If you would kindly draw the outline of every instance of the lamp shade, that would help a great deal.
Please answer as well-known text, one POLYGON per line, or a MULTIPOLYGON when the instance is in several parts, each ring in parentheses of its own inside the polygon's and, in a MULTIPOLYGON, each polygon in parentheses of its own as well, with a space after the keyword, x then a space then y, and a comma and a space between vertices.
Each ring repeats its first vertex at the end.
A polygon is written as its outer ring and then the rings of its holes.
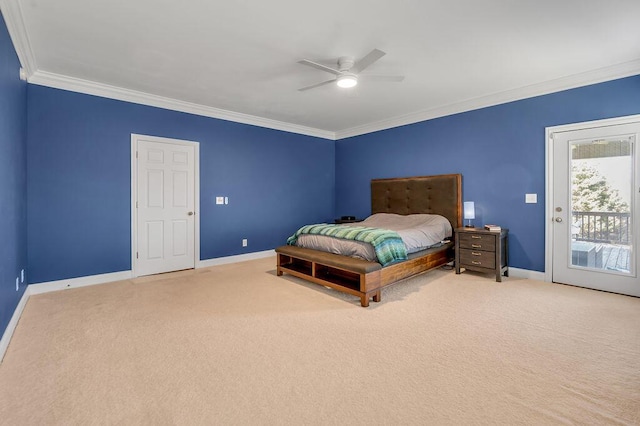
POLYGON ((464 205, 463 210, 464 219, 475 219, 475 206, 473 201, 468 201, 463 204, 464 205))

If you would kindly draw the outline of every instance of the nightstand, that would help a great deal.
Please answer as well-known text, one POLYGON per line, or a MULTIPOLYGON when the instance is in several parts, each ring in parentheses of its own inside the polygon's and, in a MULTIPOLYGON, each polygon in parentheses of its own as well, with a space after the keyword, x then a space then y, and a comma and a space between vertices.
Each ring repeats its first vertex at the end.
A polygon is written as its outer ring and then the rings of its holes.
POLYGON ((479 228, 457 228, 455 231, 455 264, 456 274, 460 274, 460 269, 463 268, 479 272, 494 273, 498 282, 502 282, 502 274, 508 277, 508 229, 503 229, 500 231, 490 231, 479 228))

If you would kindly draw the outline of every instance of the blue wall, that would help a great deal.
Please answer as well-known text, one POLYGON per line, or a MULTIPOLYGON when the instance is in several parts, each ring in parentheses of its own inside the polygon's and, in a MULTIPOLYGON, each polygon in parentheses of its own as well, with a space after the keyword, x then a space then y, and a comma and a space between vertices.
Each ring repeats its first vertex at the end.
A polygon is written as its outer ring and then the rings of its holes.
POLYGON ((198 116, 38 86, 28 85, 28 128, 27 155, 29 167, 28 180, 28 248, 29 282, 36 283, 131 269, 130 216, 130 139, 132 133, 196 141, 200 142, 201 260, 271 249, 281 244, 301 225, 308 222, 325 221, 333 218, 335 194, 335 145, 333 141, 198 116), (230 205, 215 205, 215 195, 229 196, 230 205), (242 238, 248 238, 248 248, 241 247, 242 238))
POLYGON ((472 111, 334 142, 326 140, 38 86, 29 85, 26 89, 16 78, 18 63, 4 26, 2 30, 1 140, 3 177, 0 188, 4 221, 0 226, 9 243, 2 248, 2 322, 12 310, 21 291, 3 295, 23 267, 26 246, 29 283, 33 283, 120 271, 130 270, 130 134, 135 133, 199 141, 201 158, 201 260, 270 249, 282 243, 301 223, 325 221, 342 214, 369 215, 369 180, 374 178, 451 173, 463 173, 464 199, 476 201, 477 224, 492 222, 510 228, 511 266, 543 272, 544 267, 545 127, 556 125, 640 113, 640 76, 632 77, 472 111), (524 204, 524 193, 538 193, 538 204, 524 204), (229 206, 214 205, 215 195, 229 196, 229 206), (30 170, 25 178, 24 132, 26 107, 26 157, 30 170), (25 245, 25 180, 26 184, 28 233, 25 245), (240 241, 248 237, 250 246, 242 249, 240 241))
POLYGON ((476 202, 476 224, 496 223, 510 229, 510 266, 544 272, 545 196, 545 127, 640 113, 640 76, 635 76, 440 118, 338 141, 336 145, 336 216, 351 214, 361 217, 370 214, 369 179, 450 173, 461 173, 463 177, 463 199, 476 202), (538 193, 538 204, 524 204, 525 193, 538 193))
POLYGON ((636 76, 440 118, 336 142, 187 114, 32 85, 28 86, 28 244, 29 282, 34 283, 130 269, 130 133, 136 133, 199 141, 201 145, 201 259, 207 259, 269 249, 278 245, 301 224, 330 220, 335 215, 352 214, 363 217, 370 213, 369 181, 373 178, 450 173, 463 173, 464 199, 476 201, 477 224, 492 222, 510 228, 511 266, 543 272, 544 266, 545 127, 549 126, 640 113, 640 76, 636 76), (538 193, 538 204, 524 204, 524 193, 538 193), (215 195, 229 196, 229 206, 215 206, 215 195), (241 248, 241 238, 249 238, 249 247, 241 248))
POLYGON ((26 251, 26 130, 26 84, 19 79, 20 65, 5 25, 4 20, 0 17, 0 219, 0 336, 3 334, 26 287, 26 283, 20 285, 19 291, 15 291, 15 280, 27 266, 26 251))

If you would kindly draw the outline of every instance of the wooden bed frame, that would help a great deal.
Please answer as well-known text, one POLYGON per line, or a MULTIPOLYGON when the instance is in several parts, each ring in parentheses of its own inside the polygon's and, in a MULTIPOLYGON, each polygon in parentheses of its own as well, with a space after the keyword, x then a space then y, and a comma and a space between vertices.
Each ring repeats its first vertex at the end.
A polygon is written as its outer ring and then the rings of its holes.
MULTIPOLYGON (((454 259, 454 244, 452 240, 440 247, 427 250, 410 255, 408 260, 385 267, 378 263, 295 246, 283 246, 276 248, 277 258, 277 275, 281 276, 285 273, 350 294, 360 297, 362 306, 367 307, 371 298, 376 302, 381 301, 381 289, 398 281, 443 265, 454 259)), ((371 196, 372 214, 381 213, 414 214, 425 213, 442 215, 448 219, 454 229, 462 226, 462 179, 460 174, 384 179, 375 179, 371 181, 371 196)))

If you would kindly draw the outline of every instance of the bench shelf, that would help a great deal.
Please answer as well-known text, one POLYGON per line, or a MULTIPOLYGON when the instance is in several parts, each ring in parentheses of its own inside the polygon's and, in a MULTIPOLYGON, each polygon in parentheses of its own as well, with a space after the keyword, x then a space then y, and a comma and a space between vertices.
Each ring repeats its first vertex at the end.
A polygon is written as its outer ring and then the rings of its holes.
POLYGON ((376 302, 381 301, 381 289, 400 280, 426 271, 445 264, 453 259, 453 243, 434 249, 427 250, 421 255, 383 268, 379 263, 349 257, 295 246, 284 246, 276 248, 277 258, 277 275, 281 277, 285 273, 350 294, 360 297, 362 306, 367 307, 371 298, 376 302))

